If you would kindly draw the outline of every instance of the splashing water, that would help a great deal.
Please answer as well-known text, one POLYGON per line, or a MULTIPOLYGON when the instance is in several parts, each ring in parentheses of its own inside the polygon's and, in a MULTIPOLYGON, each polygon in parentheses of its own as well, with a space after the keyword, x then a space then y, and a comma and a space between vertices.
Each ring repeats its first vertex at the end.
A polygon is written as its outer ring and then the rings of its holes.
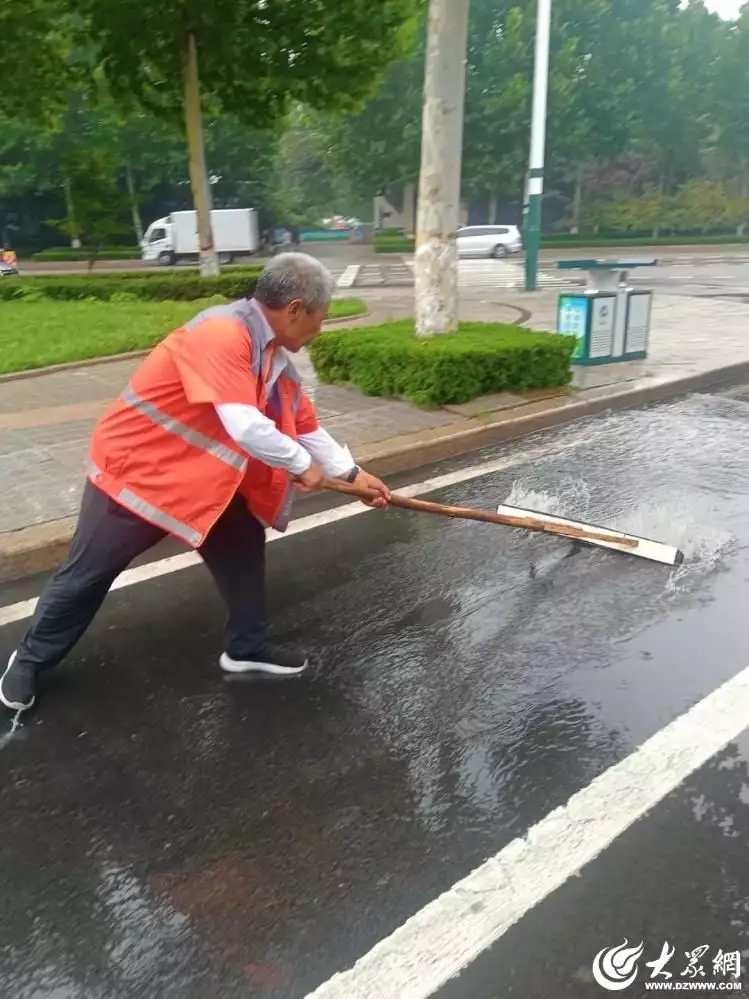
POLYGON ((731 552, 736 542, 735 535, 725 528, 715 526, 711 512, 695 510, 693 496, 689 505, 670 499, 667 506, 650 503, 641 503, 627 510, 612 510, 608 518, 599 511, 591 514, 592 498, 591 489, 582 478, 567 477, 553 490, 534 489, 523 478, 514 482, 505 504, 567 518, 583 520, 590 517, 592 522, 637 536, 659 541, 676 546, 684 553, 685 561, 667 576, 665 588, 668 595, 690 590, 697 581, 713 573, 731 552))
POLYGON ((667 507, 645 504, 624 514, 617 522, 617 526, 628 533, 676 545, 684 554, 684 562, 675 568, 669 576, 666 585, 667 592, 676 593, 690 589, 695 582, 713 573, 731 552, 737 538, 726 528, 717 526, 707 512, 702 516, 692 507, 670 501, 667 507))
POLYGON ((15 733, 18 729, 23 727, 20 722, 22 711, 18 710, 13 717, 10 730, 0 737, 0 751, 2 751, 12 740, 15 733))
POLYGON ((591 493, 587 484, 583 479, 570 477, 564 477, 555 491, 540 491, 529 487, 523 479, 515 480, 508 496, 504 502, 508 505, 561 517, 582 518, 586 516, 589 510, 591 501, 591 493))

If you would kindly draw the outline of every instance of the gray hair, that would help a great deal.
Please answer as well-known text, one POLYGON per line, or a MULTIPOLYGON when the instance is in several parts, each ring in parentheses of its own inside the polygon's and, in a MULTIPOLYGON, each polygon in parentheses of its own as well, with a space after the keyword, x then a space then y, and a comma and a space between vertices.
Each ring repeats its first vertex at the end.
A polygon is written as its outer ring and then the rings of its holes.
POLYGON ((300 300, 310 313, 328 306, 334 290, 334 279, 326 267, 315 258, 305 253, 287 252, 278 255, 269 262, 259 277, 254 294, 255 300, 270 309, 282 309, 294 300, 300 300))

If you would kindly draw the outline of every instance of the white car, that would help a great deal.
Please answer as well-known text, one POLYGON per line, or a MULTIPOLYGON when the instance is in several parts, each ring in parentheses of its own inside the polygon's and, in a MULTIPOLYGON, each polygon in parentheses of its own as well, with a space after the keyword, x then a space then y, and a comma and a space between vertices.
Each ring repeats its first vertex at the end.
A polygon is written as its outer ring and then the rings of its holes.
POLYGON ((457 233, 457 247, 459 257, 501 258, 521 251, 523 247, 521 236, 517 226, 486 225, 488 226, 470 226, 459 229, 457 233))

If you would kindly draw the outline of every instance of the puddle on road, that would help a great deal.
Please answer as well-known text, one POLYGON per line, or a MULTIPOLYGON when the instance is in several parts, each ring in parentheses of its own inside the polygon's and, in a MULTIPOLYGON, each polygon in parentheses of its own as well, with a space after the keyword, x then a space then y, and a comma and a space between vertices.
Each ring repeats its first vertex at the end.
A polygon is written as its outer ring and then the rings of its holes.
MULTIPOLYGON (((414 525, 419 544, 398 554, 398 591, 408 596, 392 605, 390 621, 371 622, 371 650, 359 662, 362 700, 386 738, 411 758, 411 782, 421 801, 421 818, 431 829, 448 828, 459 817, 475 829, 509 820, 532 802, 548 802, 574 771, 594 775, 747 663, 749 644, 743 625, 749 564, 749 402, 698 395, 666 406, 600 418, 574 430, 581 442, 572 450, 540 458, 512 473, 500 473, 443 491, 434 499, 489 509, 498 502, 582 520, 676 545, 685 552, 685 564, 673 569, 520 531, 487 532, 473 525, 414 525)), ((381 583, 370 570, 369 586, 392 586, 392 566, 383 559, 381 583)))

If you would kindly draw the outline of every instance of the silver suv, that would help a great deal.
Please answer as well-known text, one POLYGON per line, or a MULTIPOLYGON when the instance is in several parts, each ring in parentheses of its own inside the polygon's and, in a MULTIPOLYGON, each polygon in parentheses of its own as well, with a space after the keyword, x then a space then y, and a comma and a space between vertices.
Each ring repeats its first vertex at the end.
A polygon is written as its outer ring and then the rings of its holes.
POLYGON ((457 243, 458 255, 462 257, 501 258, 521 251, 523 247, 521 236, 517 226, 470 226, 457 230, 457 243))

